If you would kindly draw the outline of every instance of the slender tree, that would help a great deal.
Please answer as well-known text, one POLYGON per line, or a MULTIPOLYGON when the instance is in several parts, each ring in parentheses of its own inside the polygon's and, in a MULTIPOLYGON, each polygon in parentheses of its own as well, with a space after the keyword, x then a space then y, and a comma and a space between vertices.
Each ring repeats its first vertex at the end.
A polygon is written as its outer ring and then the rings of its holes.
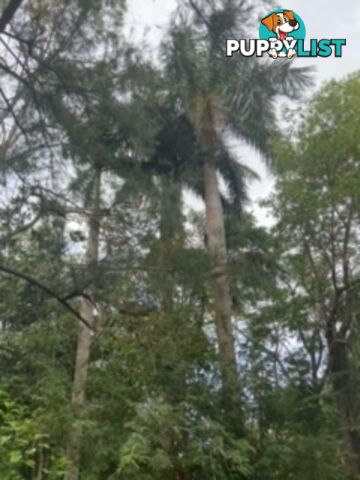
POLYGON ((74 425, 70 434, 67 450, 68 468, 66 476, 66 480, 78 480, 80 469, 80 452, 82 431, 81 422, 82 414, 86 404, 86 389, 91 350, 92 339, 96 328, 96 318, 97 314, 96 305, 96 293, 94 287, 94 283, 98 263, 101 220, 101 169, 96 169, 94 175, 92 201, 92 206, 89 214, 88 233, 85 262, 88 278, 93 278, 91 286, 83 291, 83 297, 81 301, 80 314, 86 321, 88 325, 80 324, 77 342, 76 357, 74 371, 74 377, 72 391, 72 404, 75 415, 74 425))
POLYGON ((358 430, 359 420, 353 374, 351 370, 351 334, 356 325, 357 315, 359 275, 356 267, 359 238, 359 178, 357 173, 359 162, 358 128, 359 96, 359 76, 355 75, 342 82, 328 84, 315 99, 300 131, 298 144, 286 145, 290 148, 285 155, 284 143, 277 147, 280 174, 279 185, 279 195, 276 201, 276 212, 279 216, 279 229, 282 246, 295 250, 285 252, 294 276, 296 300, 308 317, 309 327, 314 332, 320 332, 328 351, 327 365, 345 447, 347 470, 350 478, 357 478, 360 472, 360 439, 358 430))
MULTIPOLYGON (((219 356, 224 395, 227 405, 239 406, 241 393, 239 381, 232 323, 232 306, 229 280, 227 272, 227 258, 223 212, 217 175, 224 128, 228 128, 249 143, 268 154, 267 141, 269 135, 275 133, 274 127, 275 123, 274 100, 279 93, 295 95, 296 89, 308 83, 305 70, 290 68, 288 64, 281 63, 275 71, 274 64, 225 59, 218 39, 226 39, 235 28, 240 32, 247 27, 243 22, 238 22, 238 18, 245 18, 244 11, 248 13, 248 7, 243 3, 240 8, 232 2, 227 2, 223 8, 212 10, 195 8, 195 16, 192 24, 172 25, 171 41, 166 44, 167 69, 182 102, 183 108, 194 127, 199 145, 202 151, 199 156, 198 167, 202 170, 203 188, 206 210, 206 227, 209 254, 213 268, 213 278, 215 322, 219 348, 219 356)), ((236 178, 233 173, 232 180, 236 185, 236 178)))

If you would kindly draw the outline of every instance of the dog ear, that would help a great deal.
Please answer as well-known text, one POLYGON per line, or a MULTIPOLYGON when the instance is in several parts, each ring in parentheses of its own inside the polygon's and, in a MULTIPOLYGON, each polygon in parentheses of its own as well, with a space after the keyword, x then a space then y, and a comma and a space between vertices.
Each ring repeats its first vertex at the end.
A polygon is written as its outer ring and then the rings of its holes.
POLYGON ((276 24, 277 14, 273 13, 274 14, 270 14, 269 16, 262 19, 261 23, 267 27, 271 32, 275 31, 276 24))
POLYGON ((283 14, 287 16, 289 19, 290 20, 294 20, 295 18, 294 13, 295 12, 291 11, 284 10, 283 14))

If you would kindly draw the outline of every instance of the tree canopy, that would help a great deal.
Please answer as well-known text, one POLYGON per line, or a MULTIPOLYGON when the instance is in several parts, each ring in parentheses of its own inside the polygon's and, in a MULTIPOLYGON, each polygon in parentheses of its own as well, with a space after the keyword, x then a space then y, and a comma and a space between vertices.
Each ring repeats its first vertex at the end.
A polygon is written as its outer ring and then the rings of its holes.
POLYGON ((125 28, 127 9, 126 1, 74 0, 63 2, 5 0, 0 7, 0 478, 13 480, 360 480, 359 312, 360 176, 360 73, 323 85, 297 114, 296 128, 290 139, 284 135, 277 114, 278 101, 297 102, 303 91, 313 83, 313 73, 288 60, 226 58, 218 40, 243 33, 257 16, 263 3, 231 0, 179 2, 153 62, 133 43, 125 28), (273 218, 273 227, 261 226, 253 212, 249 186, 259 174, 228 141, 235 138, 257 150, 275 178, 274 190, 265 203, 273 218))

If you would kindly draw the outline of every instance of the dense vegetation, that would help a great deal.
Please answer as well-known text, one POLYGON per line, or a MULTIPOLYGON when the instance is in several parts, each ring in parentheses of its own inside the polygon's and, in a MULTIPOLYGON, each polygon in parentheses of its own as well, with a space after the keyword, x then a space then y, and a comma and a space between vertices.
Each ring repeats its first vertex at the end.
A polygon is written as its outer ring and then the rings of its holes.
POLYGON ((1 3, 0 18, 0 180, 0 479, 5 480, 352 480, 360 479, 360 298, 359 294, 360 194, 360 76, 357 72, 341 81, 328 83, 295 114, 291 135, 283 135, 277 121, 276 106, 284 96, 296 102, 311 84, 313 72, 296 67, 296 62, 225 58, 221 39, 244 35, 256 24, 261 2, 192 0, 178 4, 156 62, 126 39, 123 28, 126 2, 98 0, 36 1, 8 0, 1 3), (258 174, 238 159, 228 140, 236 137, 259 151, 277 181, 267 206, 275 221, 271 229, 261 227, 249 210, 248 185, 258 174), (203 213, 194 210, 187 199, 189 191, 205 204, 203 213))

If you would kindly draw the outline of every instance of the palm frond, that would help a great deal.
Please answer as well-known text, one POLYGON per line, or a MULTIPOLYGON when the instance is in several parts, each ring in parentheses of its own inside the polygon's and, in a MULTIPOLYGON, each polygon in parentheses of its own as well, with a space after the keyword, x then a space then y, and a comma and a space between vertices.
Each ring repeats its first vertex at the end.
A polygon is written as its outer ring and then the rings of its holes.
POLYGON ((224 146, 218 153, 217 158, 217 167, 220 174, 224 181, 227 188, 227 194, 230 201, 230 205, 238 212, 242 211, 244 204, 248 201, 247 188, 247 184, 248 180, 259 179, 258 175, 250 168, 238 162, 236 158, 232 156, 228 149, 224 146))
POLYGON ((290 62, 258 62, 260 61, 245 64, 243 58, 239 65, 231 65, 227 70, 228 79, 223 88, 223 97, 225 106, 228 113, 229 127, 247 142, 262 152, 265 156, 269 156, 268 139, 278 135, 275 108, 275 100, 282 95, 297 100, 312 83, 310 68, 294 68, 290 62))

